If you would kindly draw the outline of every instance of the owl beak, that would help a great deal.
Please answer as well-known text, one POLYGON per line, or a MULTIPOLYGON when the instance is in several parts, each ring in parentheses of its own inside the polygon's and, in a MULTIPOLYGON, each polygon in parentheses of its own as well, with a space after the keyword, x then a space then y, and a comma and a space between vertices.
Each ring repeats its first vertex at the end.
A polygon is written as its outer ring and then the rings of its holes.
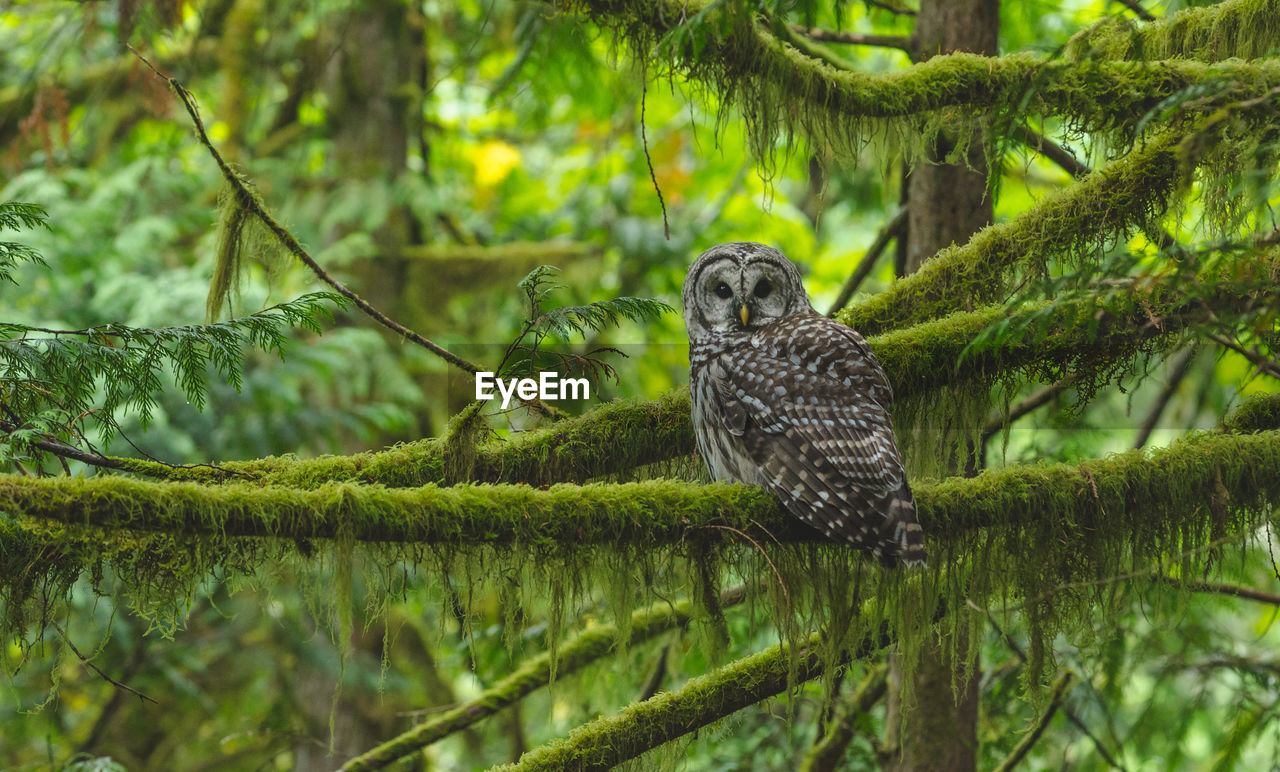
POLYGON ((742 304, 739 309, 739 316, 741 320, 744 327, 747 326, 749 319, 749 310, 747 304, 742 304))

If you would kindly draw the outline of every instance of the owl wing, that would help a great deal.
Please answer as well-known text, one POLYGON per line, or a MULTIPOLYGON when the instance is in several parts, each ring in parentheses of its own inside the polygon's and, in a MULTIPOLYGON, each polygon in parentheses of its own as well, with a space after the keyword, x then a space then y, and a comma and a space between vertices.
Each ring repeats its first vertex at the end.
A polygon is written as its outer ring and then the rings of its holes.
POLYGON ((726 430, 741 439, 748 454, 763 472, 767 484, 789 511, 831 538, 841 538, 876 555, 881 561, 891 565, 898 557, 911 564, 925 561, 921 534, 887 408, 892 396, 888 381, 865 342, 847 327, 815 315, 816 319, 784 320, 762 328, 749 342, 722 353, 712 364, 711 371, 726 430))

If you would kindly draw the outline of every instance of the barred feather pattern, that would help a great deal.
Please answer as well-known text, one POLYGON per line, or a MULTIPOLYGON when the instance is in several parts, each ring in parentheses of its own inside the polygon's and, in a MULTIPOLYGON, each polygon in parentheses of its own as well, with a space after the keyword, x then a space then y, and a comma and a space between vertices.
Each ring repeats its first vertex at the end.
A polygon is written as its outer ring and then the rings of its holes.
MULTIPOLYGON (((802 300, 759 325, 707 323, 716 313, 690 316, 689 302, 698 303, 698 286, 685 285, 686 320, 690 330, 692 420, 699 450, 713 478, 763 486, 775 493, 788 511, 829 538, 843 541, 872 554, 884 565, 922 566, 926 559, 922 533, 889 416, 893 393, 886 376, 864 339, 857 332, 812 310, 796 272, 791 290, 802 300)), ((740 257, 789 261, 775 250, 757 245, 734 244, 740 257)), ((734 301, 760 279, 746 270, 744 289, 734 293, 734 301)))

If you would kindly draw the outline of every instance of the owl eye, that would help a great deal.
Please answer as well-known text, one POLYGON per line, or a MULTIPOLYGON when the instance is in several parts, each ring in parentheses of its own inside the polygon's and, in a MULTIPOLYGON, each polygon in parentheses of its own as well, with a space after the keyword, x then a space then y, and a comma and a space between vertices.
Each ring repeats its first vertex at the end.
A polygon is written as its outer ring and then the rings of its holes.
POLYGON ((762 299, 767 297, 772 291, 773 287, 771 283, 768 279, 761 279, 755 286, 753 292, 756 297, 762 299))
POLYGON ((725 283, 721 281, 714 289, 715 294, 722 299, 727 299, 733 296, 732 289, 725 283))

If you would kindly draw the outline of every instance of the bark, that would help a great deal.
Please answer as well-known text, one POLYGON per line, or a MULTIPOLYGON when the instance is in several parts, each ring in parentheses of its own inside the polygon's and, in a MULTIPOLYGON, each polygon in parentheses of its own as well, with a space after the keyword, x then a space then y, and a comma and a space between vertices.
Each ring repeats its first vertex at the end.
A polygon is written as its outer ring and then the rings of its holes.
MULTIPOLYGON (((954 656, 967 657, 968 639, 957 634, 954 640, 944 634, 941 640, 924 646, 919 661, 906 668, 897 653, 890 657, 890 682, 886 725, 887 745, 896 751, 885 764, 889 770, 975 770, 977 757, 978 659, 964 663, 959 677, 954 656), (914 681, 905 689, 904 676, 914 681)), ((908 174, 906 271, 913 274, 930 256, 954 243, 963 243, 992 221, 992 199, 987 193, 987 166, 982 146, 971 144, 961 164, 943 163, 954 150, 944 135, 931 150, 930 163, 920 163, 908 174)), ((998 55, 999 0, 923 0, 913 36, 916 51, 925 56, 964 51, 989 55, 998 55)))

